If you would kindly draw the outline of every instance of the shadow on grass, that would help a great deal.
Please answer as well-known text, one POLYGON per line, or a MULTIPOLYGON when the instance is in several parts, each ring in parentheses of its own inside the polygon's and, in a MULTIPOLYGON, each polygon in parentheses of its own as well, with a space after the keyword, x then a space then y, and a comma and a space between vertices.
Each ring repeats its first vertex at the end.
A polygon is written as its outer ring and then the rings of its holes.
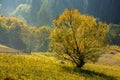
POLYGON ((115 77, 103 74, 103 73, 96 72, 88 70, 81 69, 68 67, 64 66, 63 69, 65 71, 72 73, 78 73, 86 78, 88 78, 96 80, 119 80, 115 78, 115 77))

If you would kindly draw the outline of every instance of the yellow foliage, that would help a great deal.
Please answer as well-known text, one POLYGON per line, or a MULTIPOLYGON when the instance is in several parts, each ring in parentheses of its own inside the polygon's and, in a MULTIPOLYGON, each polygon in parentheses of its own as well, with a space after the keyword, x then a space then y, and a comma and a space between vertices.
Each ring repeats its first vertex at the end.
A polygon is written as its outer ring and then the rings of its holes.
MULTIPOLYGON (((90 60, 95 61, 96 59, 100 54, 101 52, 102 54, 105 48, 107 43, 107 34, 109 30, 109 26, 105 23, 101 22, 97 22, 95 18, 91 16, 87 15, 82 15, 84 14, 79 13, 79 11, 75 9, 66 9, 58 18, 53 21, 54 27, 54 29, 50 36, 51 40, 50 46, 53 50, 58 52, 59 53, 63 53, 67 54, 73 59, 74 58, 75 59, 77 60, 76 63, 80 63, 79 59, 82 57, 83 58, 87 61, 88 60, 90 60)), ((74 59, 73 63, 75 61, 74 59)))

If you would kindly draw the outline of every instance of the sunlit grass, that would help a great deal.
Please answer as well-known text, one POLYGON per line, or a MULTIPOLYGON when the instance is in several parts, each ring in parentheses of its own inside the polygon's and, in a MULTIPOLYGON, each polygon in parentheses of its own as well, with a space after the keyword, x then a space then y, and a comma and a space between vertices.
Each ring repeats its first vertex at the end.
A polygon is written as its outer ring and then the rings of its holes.
POLYGON ((117 54, 112 57, 119 60, 120 60, 120 53, 117 53, 117 54))
POLYGON ((8 47, 0 44, 0 47, 7 48, 8 48, 8 47))
POLYGON ((66 62, 63 64, 62 65, 59 59, 58 61, 56 57, 53 56, 57 56, 55 54, 45 53, 37 54, 39 53, 33 53, 35 54, 27 55, 18 55, 4 54, 0 54, 0 80, 4 80, 6 78, 10 78, 14 80, 47 80, 115 80, 120 79, 120 67, 114 66, 113 67, 101 65, 98 64, 88 63, 82 68, 84 69, 77 69, 70 63, 66 62))
POLYGON ((119 77, 120 79, 120 66, 113 66, 115 65, 111 66, 107 66, 98 64, 89 64, 89 63, 85 65, 84 68, 85 70, 89 70, 95 72, 97 72, 105 74, 109 76, 119 77))

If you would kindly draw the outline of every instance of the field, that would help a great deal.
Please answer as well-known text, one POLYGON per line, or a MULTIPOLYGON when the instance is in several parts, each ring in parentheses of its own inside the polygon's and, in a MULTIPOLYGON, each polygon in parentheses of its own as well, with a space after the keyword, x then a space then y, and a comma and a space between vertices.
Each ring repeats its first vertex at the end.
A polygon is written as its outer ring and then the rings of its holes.
MULTIPOLYGON (((0 80, 120 80, 120 66, 114 65, 110 66, 108 63, 108 65, 104 65, 100 63, 86 63, 82 69, 76 69, 70 62, 66 61, 63 62, 65 63, 61 63, 61 59, 58 59, 55 53, 32 53, 31 55, 25 54, 0 54, 0 80)), ((119 56, 118 54, 113 56, 114 59, 120 59, 120 54, 119 56)))

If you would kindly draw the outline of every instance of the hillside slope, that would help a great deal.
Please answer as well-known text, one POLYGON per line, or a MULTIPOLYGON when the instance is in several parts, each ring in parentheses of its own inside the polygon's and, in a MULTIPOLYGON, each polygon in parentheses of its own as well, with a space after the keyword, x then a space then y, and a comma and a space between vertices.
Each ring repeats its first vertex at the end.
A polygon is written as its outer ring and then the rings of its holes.
POLYGON ((120 80, 120 67, 118 66, 107 66, 99 64, 88 63, 81 69, 75 69, 73 65, 71 63, 67 62, 63 63, 55 57, 55 54, 51 53, 52 54, 46 53, 41 54, 35 53, 31 55, 16 55, 4 54, 0 54, 0 76, 1 80, 5 80, 3 79, 10 80, 44 80, 120 80))
POLYGON ((17 53, 18 51, 12 48, 6 47, 8 46, 2 45, 0 43, 0 53, 17 53))

